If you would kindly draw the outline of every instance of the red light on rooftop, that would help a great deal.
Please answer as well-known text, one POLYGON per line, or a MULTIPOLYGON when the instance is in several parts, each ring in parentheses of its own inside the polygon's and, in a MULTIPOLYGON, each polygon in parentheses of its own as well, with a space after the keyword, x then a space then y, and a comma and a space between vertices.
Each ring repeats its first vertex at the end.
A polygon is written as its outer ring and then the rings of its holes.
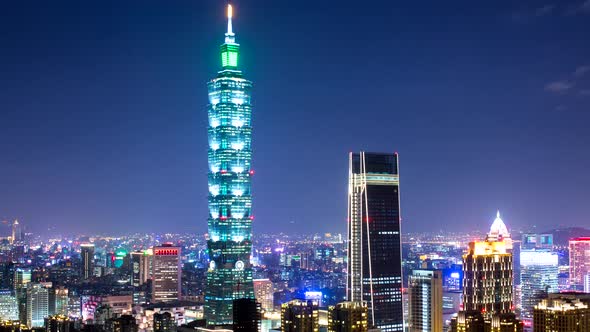
POLYGON ((227 173, 227 170, 221 170, 220 173, 223 174, 227 173))
POLYGON ((221 215, 220 220, 225 220, 228 218, 226 216, 222 216, 221 215))
POLYGON ((576 237, 578 238, 573 238, 569 240, 570 242, 575 241, 586 242, 590 241, 590 237, 576 237))
POLYGON ((254 216, 250 216, 249 218, 250 220, 254 220, 254 216))
POLYGON ((255 171, 254 173, 254 170, 250 170, 249 173, 250 175, 254 175, 255 171))

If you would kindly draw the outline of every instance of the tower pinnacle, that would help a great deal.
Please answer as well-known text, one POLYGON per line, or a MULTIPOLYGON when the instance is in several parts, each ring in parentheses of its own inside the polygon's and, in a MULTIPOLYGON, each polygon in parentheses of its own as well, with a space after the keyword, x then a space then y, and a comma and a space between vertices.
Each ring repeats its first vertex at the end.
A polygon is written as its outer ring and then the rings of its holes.
POLYGON ((235 34, 233 32, 232 22, 233 12, 233 8, 231 4, 228 4, 227 9, 227 17, 228 21, 227 26, 227 31, 225 35, 225 42, 228 43, 234 43, 235 39, 234 38, 235 34))

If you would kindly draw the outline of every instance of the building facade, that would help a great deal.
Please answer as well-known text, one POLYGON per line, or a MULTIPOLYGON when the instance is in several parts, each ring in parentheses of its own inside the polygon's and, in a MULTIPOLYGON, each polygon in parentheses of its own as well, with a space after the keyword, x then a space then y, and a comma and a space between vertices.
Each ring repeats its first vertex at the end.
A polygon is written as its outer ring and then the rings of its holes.
POLYGON ((425 331, 438 332, 443 332, 443 296, 442 271, 420 270, 414 270, 409 277, 408 284, 409 312, 408 323, 410 332, 421 332, 425 331))
POLYGON ((254 291, 256 300, 261 304, 261 309, 264 311, 273 311, 274 307, 274 289, 272 281, 268 279, 254 279, 253 282, 254 291))
POLYGON ((562 298, 557 297, 553 298, 544 299, 534 307, 533 316, 534 332, 577 332, 590 331, 590 309, 587 303, 581 301, 575 298, 562 298))
POLYGON ((293 300, 282 304, 281 309, 281 332, 319 332, 319 310, 317 301, 307 300, 293 300))
POLYGON ((500 314, 513 312, 513 278, 512 271, 513 265, 512 258, 512 254, 508 253, 505 242, 501 241, 491 242, 483 241, 469 243, 469 250, 467 254, 463 256, 463 269, 464 273, 463 286, 463 296, 464 310, 482 312, 484 317, 488 317, 495 313, 500 314))
POLYGON ((569 272, 570 288, 571 290, 582 291, 584 290, 584 277, 590 273, 590 237, 580 237, 578 238, 574 238, 569 240, 569 272))
POLYGON ((31 328, 38 327, 44 327, 45 323, 45 319, 49 314, 49 293, 45 285, 38 283, 30 283, 27 285, 26 317, 27 326, 31 328))
POLYGON ((81 258, 80 275, 83 280, 87 279, 93 276, 94 270, 94 254, 95 248, 93 244, 83 244, 80 246, 81 250, 81 258))
POLYGON ((208 83, 209 104, 208 109, 208 138, 209 142, 208 157, 209 168, 208 179, 209 193, 208 244, 209 265, 205 298, 205 317, 209 325, 232 325, 232 308, 234 299, 243 298, 254 298, 250 257, 252 249, 251 228, 253 217, 251 210, 251 179, 254 173, 251 167, 251 137, 252 131, 251 120, 252 108, 250 99, 252 83, 244 78, 239 66, 239 46, 236 42, 232 27, 232 7, 228 4, 228 26, 224 44, 221 47, 221 69, 216 77, 208 83))
POLYGON ((368 308, 366 302, 341 302, 334 306, 329 306, 328 317, 328 332, 364 332, 368 331, 368 308))
POLYGON ((12 321, 19 320, 19 316, 18 305, 16 297, 12 294, 10 290, 0 290, 0 321, 12 321))
POLYGON ((398 158, 397 153, 370 153, 362 152, 349 154, 348 226, 348 257, 347 300, 354 302, 367 302, 369 311, 369 324, 385 331, 403 331, 402 278, 401 257, 400 214, 398 158))
POLYGON ((558 292, 558 255, 547 250, 529 250, 522 250, 520 254, 521 274, 521 318, 527 321, 532 321, 533 317, 533 308, 546 294, 551 293, 558 292))
POLYGON ((233 305, 233 332, 254 332, 261 331, 261 322, 262 318, 261 313, 261 304, 254 299, 246 298, 234 300, 233 305))
POLYGON ((160 246, 155 246, 153 249, 153 264, 152 297, 152 302, 167 302, 179 300, 181 293, 181 269, 180 262, 181 248, 167 244, 160 246))

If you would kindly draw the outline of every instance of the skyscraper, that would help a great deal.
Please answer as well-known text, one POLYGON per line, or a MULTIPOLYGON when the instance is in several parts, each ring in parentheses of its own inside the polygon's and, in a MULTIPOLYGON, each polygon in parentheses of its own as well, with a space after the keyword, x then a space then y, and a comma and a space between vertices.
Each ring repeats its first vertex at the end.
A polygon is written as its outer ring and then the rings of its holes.
POLYGON ((369 309, 369 324, 385 331, 403 331, 403 324, 401 254, 400 216, 398 155, 394 153, 370 153, 362 152, 349 154, 348 226, 348 261, 347 294, 348 301, 366 301, 369 309))
POLYGON ((233 332, 256 332, 261 330, 261 305, 254 299, 246 298, 241 299, 237 299, 233 301, 233 332))
POLYGON ((570 239, 569 244, 569 263, 570 269, 569 273, 570 281, 570 287, 572 290, 583 291, 584 287, 584 279, 585 275, 590 274, 590 237, 580 237, 576 238, 570 239))
POLYGON ((409 277, 408 285, 409 309, 409 315, 408 319, 410 332, 420 332, 424 331, 439 332, 443 332, 443 322, 442 311, 443 307, 442 296, 443 292, 442 279, 442 271, 418 270, 414 270, 409 277))
POLYGON ((558 292, 558 255, 547 250, 529 250, 522 250, 520 254, 521 268, 521 287, 522 291, 521 300, 521 316, 523 320, 532 321, 533 317, 533 309, 535 305, 539 303, 540 299, 547 294, 558 292))
POLYGON ((482 313, 486 317, 490 317, 494 314, 509 313, 513 312, 513 299, 512 294, 513 288, 512 265, 512 255, 507 252, 506 243, 502 241, 489 242, 487 241, 478 241, 469 243, 469 251, 463 258, 464 279, 463 282, 463 298, 465 311, 477 311, 482 313))
POLYGON ((261 304, 261 309, 265 311, 272 311, 274 307, 274 294, 273 283, 268 279, 254 279, 253 282, 255 296, 256 300, 261 304))
POLYGON ((318 302, 310 300, 294 300, 282 304, 281 309, 281 332, 319 332, 319 317, 318 302))
POLYGON ((590 330, 590 309, 587 303, 578 300, 580 299, 555 296, 542 300, 539 304, 534 307, 533 315, 534 317, 534 332, 583 332, 590 330))
POLYGON ((43 284, 37 283, 29 283, 27 286, 27 291, 26 295, 27 299, 26 304, 26 322, 29 327, 43 327, 45 323, 44 319, 49 315, 49 296, 48 290, 43 284))
POLYGON ((328 332, 364 332, 368 331, 368 308, 365 302, 342 302, 329 307, 328 318, 328 332))
POLYGON ((251 228, 253 217, 251 210, 251 178, 254 172, 251 168, 251 111, 250 94, 252 83, 245 79, 238 65, 239 57, 239 45, 235 40, 235 35, 232 29, 232 5, 227 6, 228 24, 224 42, 221 46, 221 70, 214 79, 208 83, 208 93, 209 97, 208 114, 209 123, 208 132, 209 145, 208 154, 209 171, 208 178, 209 194, 208 243, 209 265, 205 298, 205 317, 209 325, 232 325, 232 307, 234 298, 254 298, 250 258, 252 246, 251 237, 251 228))
POLYGON ((152 302, 168 302, 178 300, 180 299, 181 291, 181 277, 180 256, 181 248, 173 246, 170 244, 164 244, 161 246, 155 246, 153 249, 153 269, 152 292, 152 302))
POLYGON ((0 321, 8 320, 12 321, 13 320, 19 320, 19 316, 18 305, 16 298, 11 292, 10 290, 0 290, 0 321))
POLYGON ((94 244, 81 244, 81 260, 82 262, 81 267, 81 271, 80 276, 81 274, 82 279, 87 279, 91 277, 94 272, 94 244))

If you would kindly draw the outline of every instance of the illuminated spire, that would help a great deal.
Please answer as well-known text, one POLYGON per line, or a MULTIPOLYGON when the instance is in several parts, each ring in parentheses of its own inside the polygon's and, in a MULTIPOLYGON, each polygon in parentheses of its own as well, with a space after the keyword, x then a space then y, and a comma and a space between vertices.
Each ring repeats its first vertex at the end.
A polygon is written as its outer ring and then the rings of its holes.
POLYGON ((231 4, 228 4, 227 9, 227 16, 228 22, 227 27, 227 31, 225 35, 225 42, 228 43, 234 43, 235 41, 235 35, 233 32, 232 22, 233 12, 233 8, 231 4))

